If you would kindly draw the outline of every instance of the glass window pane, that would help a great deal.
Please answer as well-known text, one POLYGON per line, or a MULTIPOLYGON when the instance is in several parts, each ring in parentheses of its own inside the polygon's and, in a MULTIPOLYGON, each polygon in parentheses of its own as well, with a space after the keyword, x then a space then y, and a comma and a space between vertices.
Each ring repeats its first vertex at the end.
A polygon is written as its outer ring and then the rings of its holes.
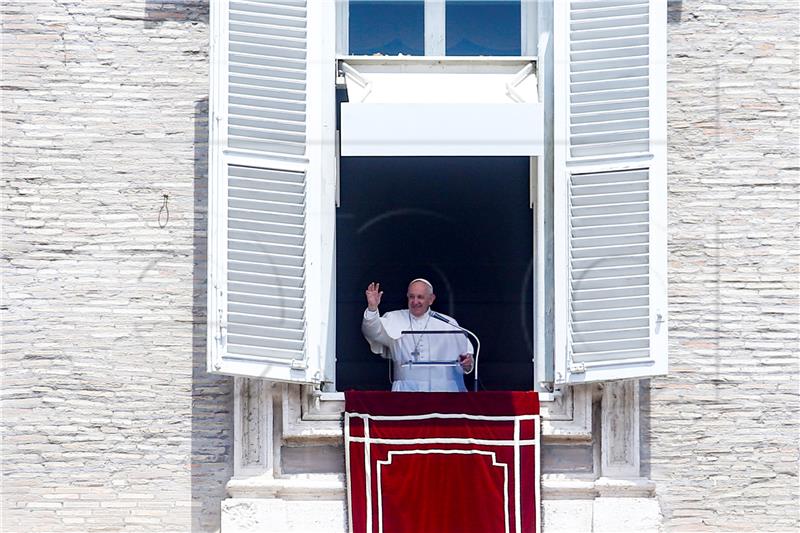
POLYGON ((450 56, 521 56, 521 0, 447 0, 446 5, 446 54, 450 56))
POLYGON ((424 2, 420 0, 349 0, 349 54, 354 55, 371 55, 375 54, 392 55, 404 54, 409 55, 424 55, 424 2))

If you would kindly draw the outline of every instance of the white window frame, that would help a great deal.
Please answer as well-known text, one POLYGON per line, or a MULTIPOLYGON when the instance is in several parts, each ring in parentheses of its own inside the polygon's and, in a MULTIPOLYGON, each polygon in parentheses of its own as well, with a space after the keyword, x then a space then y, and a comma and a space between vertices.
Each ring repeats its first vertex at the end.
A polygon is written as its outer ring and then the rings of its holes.
MULTIPOLYGON (((552 58, 552 0, 520 0, 520 20, 521 56, 535 56, 537 60, 537 73, 540 101, 544 105, 545 123, 545 156, 530 157, 530 199, 532 211, 533 235, 533 267, 534 293, 533 351, 535 355, 533 373, 534 390, 545 392, 552 390, 554 370, 552 265, 552 231, 547 231, 553 224, 552 197, 552 128, 547 127, 548 119, 552 124, 552 93, 553 81, 552 58)), ((445 57, 446 0, 424 0, 425 57, 445 57)), ((336 52, 338 58, 349 58, 349 0, 336 0, 336 52)), ((335 315, 335 304, 331 311, 331 318, 335 315)), ((338 206, 338 178, 337 174, 337 202, 338 206)))

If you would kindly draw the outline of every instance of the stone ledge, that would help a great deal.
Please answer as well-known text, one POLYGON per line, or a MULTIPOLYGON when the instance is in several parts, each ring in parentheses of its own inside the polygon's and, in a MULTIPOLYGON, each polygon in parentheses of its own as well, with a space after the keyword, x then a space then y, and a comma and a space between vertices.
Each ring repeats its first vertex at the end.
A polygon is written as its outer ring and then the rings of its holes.
POLYGON ((231 498, 249 498, 295 500, 345 500, 346 490, 344 476, 319 474, 321 475, 307 475, 278 478, 263 476, 231 479, 226 486, 227 491, 231 498))
MULTIPOLYGON (((346 495, 345 479, 343 475, 318 474, 320 475, 302 475, 280 478, 265 475, 243 478, 234 478, 229 481, 226 488, 231 498, 305 499, 344 499, 346 495)), ((590 499, 601 497, 632 498, 643 498, 654 497, 655 482, 644 478, 622 479, 600 478, 596 480, 586 477, 573 477, 567 478, 560 475, 543 475, 541 481, 541 496, 543 500, 590 499)))
POLYGON ((595 481, 595 486, 600 497, 635 498, 646 498, 653 497, 655 493, 655 482, 645 478, 631 478, 625 479, 601 477, 595 481))
POLYGON ((591 477, 580 478, 572 477, 567 478, 563 474, 549 475, 546 474, 541 477, 541 498, 555 500, 571 500, 592 499, 596 497, 596 493, 594 481, 591 477))
POLYGON ((566 477, 562 474, 544 474, 541 479, 541 494, 543 500, 582 499, 594 499, 600 497, 633 498, 650 498, 654 496, 655 490, 655 483, 649 479, 641 478, 631 478, 627 479, 602 477, 598 479, 594 479, 588 476, 584 477, 566 477))

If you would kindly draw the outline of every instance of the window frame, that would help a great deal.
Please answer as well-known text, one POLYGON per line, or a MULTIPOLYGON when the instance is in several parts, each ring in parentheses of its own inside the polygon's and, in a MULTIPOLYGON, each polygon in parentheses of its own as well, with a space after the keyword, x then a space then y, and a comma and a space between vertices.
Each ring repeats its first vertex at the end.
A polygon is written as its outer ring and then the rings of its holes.
MULTIPOLYGON (((209 287, 208 302, 209 372, 320 385, 333 382, 335 374, 336 273, 331 260, 335 251, 335 223, 338 194, 338 151, 336 102, 332 92, 336 82, 336 46, 347 42, 345 0, 330 2, 309 3, 305 22, 308 34, 319 37, 308 39, 306 65, 306 155, 300 158, 273 157, 268 153, 240 153, 227 147, 227 33, 225 14, 229 2, 222 2, 212 8, 209 134, 209 287), (224 195, 218 190, 226 185, 224 165, 238 163, 262 168, 305 171, 307 183, 306 226, 306 309, 307 331, 306 358, 310 363, 298 379, 274 376, 254 365, 240 371, 215 363, 215 356, 224 356, 226 318, 224 314, 226 271, 223 258, 227 249, 222 236, 226 227, 218 218, 224 195)), ((532 0, 522 0, 521 8, 530 10, 522 21, 539 20, 533 24, 524 23, 521 34, 526 42, 536 41, 535 50, 523 49, 525 55, 536 55, 541 62, 539 81, 545 115, 545 155, 531 165, 531 196, 534 212, 534 352, 536 356, 534 383, 537 390, 547 391, 558 385, 579 382, 571 379, 555 379, 554 373, 557 363, 562 368, 568 349, 564 342, 564 312, 568 303, 564 295, 564 273, 553 273, 564 264, 563 242, 554 242, 567 213, 556 183, 565 170, 563 118, 563 82, 565 42, 556 42, 566 28, 564 5, 546 1, 534 5, 532 0)), ((658 217, 653 217, 650 222, 662 224, 658 231, 665 235, 666 209, 666 8, 662 0, 650 0, 651 38, 659 55, 650 58, 653 70, 650 89, 653 99, 651 119, 662 143, 650 162, 659 175, 663 193, 659 193, 658 217)), ((598 380, 629 379, 666 373, 665 364, 654 373, 619 373, 603 376, 598 380)), ((659 272, 666 281, 666 246, 658 249, 657 263, 662 264, 659 272)), ((594 165, 608 163, 600 158, 579 163, 594 165)), ((443 0, 425 0, 432 7, 442 7, 443 0)), ((666 338, 664 334, 661 354, 666 364, 666 338)), ((637 155, 632 162, 641 167, 641 160, 637 155)), ((661 327, 666 331, 666 317, 664 313, 661 327)), ((617 159, 615 165, 632 163, 617 159)), ((660 297, 666 302, 666 290, 660 297)))

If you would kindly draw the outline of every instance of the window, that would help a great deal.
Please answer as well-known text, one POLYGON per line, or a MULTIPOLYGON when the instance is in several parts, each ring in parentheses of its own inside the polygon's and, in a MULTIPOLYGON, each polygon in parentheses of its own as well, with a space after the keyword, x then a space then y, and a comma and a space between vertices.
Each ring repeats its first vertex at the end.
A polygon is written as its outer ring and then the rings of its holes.
POLYGON ((446 5, 446 23, 445 28, 446 56, 521 56, 521 0, 447 0, 446 5))
POLYGON ((338 3, 340 26, 339 55, 369 55, 486 56, 515 56, 536 54, 534 38, 529 43, 524 36, 536 34, 536 2, 515 0, 344 0, 338 3))
MULTIPOLYGON (((642 0, 584 1, 566 0, 550 3, 519 2, 520 53, 529 54, 539 30, 543 38, 539 69, 547 133, 532 178, 535 215, 532 289, 536 301, 533 333, 539 380, 552 385, 659 375, 666 372, 666 10, 662 2, 642 0), (539 9, 539 28, 530 22, 533 10, 539 9)), ((330 2, 250 0, 244 3, 212 2, 209 180, 208 370, 296 383, 330 383, 334 380, 335 333, 337 328, 335 229, 340 158, 336 153, 335 64, 334 36, 339 35, 339 51, 346 53, 349 19, 330 2)), ((511 3, 427 2, 423 3, 424 55, 445 55, 446 48, 468 40, 495 51, 513 50, 477 20, 480 9, 507 9, 511 3), (446 32, 462 31, 463 39, 447 42, 446 32)), ((359 44, 366 51, 395 41, 409 51, 419 44, 419 2, 397 2, 396 9, 414 8, 416 22, 359 44)), ((508 182, 485 180, 481 184, 500 188, 508 182)), ((364 2, 361 18, 377 7, 364 2)), ((487 141, 476 136, 467 140, 482 147, 487 141)), ((503 164, 512 163, 516 154, 505 154, 503 164)), ((429 104, 433 110, 447 107, 441 101, 429 104)), ((493 58, 479 61, 501 63, 509 58, 493 58)))
POLYGON ((352 30, 349 35, 349 53, 353 55, 373 55, 377 54, 388 55, 424 55, 424 2, 420 0, 350 0, 349 5, 349 26, 352 30))
MULTIPOLYGON (((480 385, 487 390, 531 390, 533 382, 533 289, 532 284, 533 224, 529 198, 529 157, 358 157, 341 159, 341 200, 336 219, 337 389, 389 389, 388 362, 371 353, 359 330, 365 305, 364 290, 369 282, 377 279, 385 292, 381 312, 406 308, 406 284, 416 276, 431 280, 437 295, 434 309, 453 316, 479 336, 481 343, 480 385)), ((467 389, 472 390, 472 376, 467 377, 467 389)))

